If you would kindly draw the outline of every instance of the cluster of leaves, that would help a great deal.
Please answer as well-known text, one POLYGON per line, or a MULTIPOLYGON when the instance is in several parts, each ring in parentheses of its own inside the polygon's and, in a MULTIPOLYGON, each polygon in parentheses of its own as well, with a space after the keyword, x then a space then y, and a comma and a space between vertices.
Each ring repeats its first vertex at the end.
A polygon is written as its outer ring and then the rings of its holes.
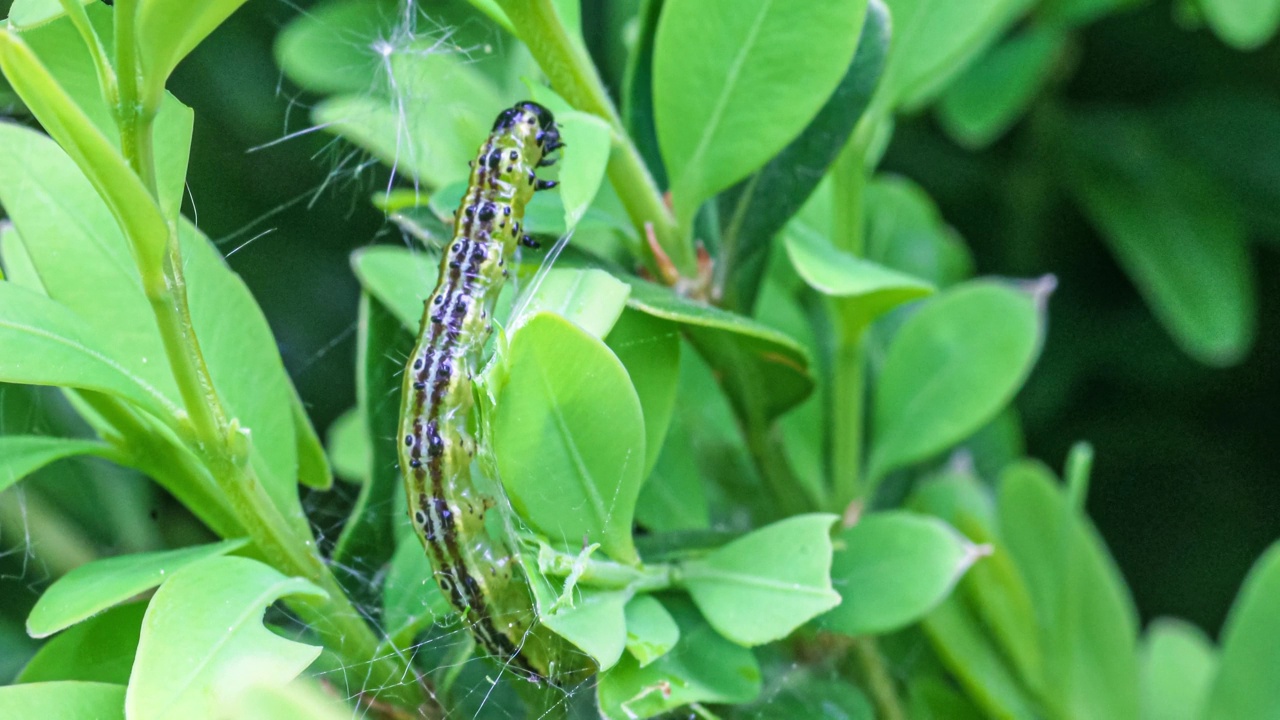
MULTIPOLYGON (((539 619, 596 662, 595 709, 606 718, 653 717, 689 704, 706 717, 904 717, 1266 717, 1280 614, 1280 563, 1272 550, 1247 580, 1219 649, 1188 625, 1162 620, 1141 637, 1127 589, 1081 508, 1090 471, 1087 447, 1070 457, 1065 482, 1022 454, 1012 400, 1038 357, 1051 282, 975 278, 968 248, 911 180, 874 172, 898 114, 930 107, 963 143, 988 143, 1013 124, 1056 73, 1073 29, 1131 2, 988 0, 970 5, 916 0, 818 0, 802 4, 728 0, 650 0, 613 9, 631 27, 617 113, 584 46, 576 1, 471 0, 415 9, 396 0, 327 0, 281 32, 277 57, 290 81, 321 96, 313 121, 386 162, 394 184, 373 200, 422 247, 368 247, 351 258, 363 290, 358 328, 358 404, 330 431, 328 459, 360 494, 325 565, 299 506, 296 483, 327 489, 331 473, 254 300, 179 210, 192 114, 162 89, 173 66, 240 3, 117 0, 116 7, 19 0, 0 39, 0 68, 51 138, 15 124, 0 124, 0 199, 12 223, 0 235, 0 382, 58 386, 99 439, 0 435, 0 489, 57 459, 92 453, 151 476, 226 542, 95 561, 65 575, 47 590, 26 621, 30 634, 51 639, 0 697, 19 716, 345 717, 309 683, 288 684, 315 663, 354 700, 433 712, 520 712, 508 678, 490 695, 487 666, 459 664, 472 647, 433 642, 406 664, 416 639, 463 636, 406 521, 395 458, 398 373, 436 274, 436 255, 466 181, 467 163, 497 109, 530 95, 554 110, 569 145, 558 168, 561 192, 538 194, 525 226, 550 241, 572 231, 572 247, 545 273, 528 257, 498 319, 502 329, 479 381, 481 470, 501 482, 539 619), (302 622, 301 636, 258 619, 280 597, 302 622), (414 671, 425 676, 442 708, 423 698, 414 671), (382 638, 350 606, 366 607, 382 638), (713 261, 696 262, 695 237, 713 261)), ((1049 133, 1063 138, 1068 184, 1177 338, 1200 359, 1229 363, 1248 347, 1252 297, 1240 228, 1221 221, 1212 186, 1151 148, 1129 118, 1048 118, 1049 133), (1089 132, 1134 136, 1133 153, 1099 158, 1089 132), (1170 182, 1136 198, 1124 183, 1170 182)), ((1273 3, 1206 0, 1179 6, 1242 47, 1274 32, 1273 3)))

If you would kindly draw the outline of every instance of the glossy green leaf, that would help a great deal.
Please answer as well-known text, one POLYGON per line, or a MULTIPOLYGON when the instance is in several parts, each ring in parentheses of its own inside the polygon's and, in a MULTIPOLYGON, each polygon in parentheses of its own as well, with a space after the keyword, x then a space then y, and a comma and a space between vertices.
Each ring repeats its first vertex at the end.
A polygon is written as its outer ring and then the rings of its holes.
POLYGON ((10 83, 45 129, 74 161, 110 208, 113 215, 131 240, 136 262, 158 277, 163 254, 169 238, 169 232, 159 207, 119 151, 57 82, 27 44, 10 31, 0 32, 0 66, 10 83))
POLYGON ((914 108, 924 104, 953 78, 1014 19, 1012 15, 1027 4, 1024 0, 974 0, 962 4, 944 0, 886 0, 893 19, 893 40, 878 94, 884 97, 876 99, 888 109, 899 107, 914 108))
POLYGON ((941 661, 965 689, 967 694, 986 711, 986 716, 1019 720, 1032 720, 1038 716, 1033 701, 1025 692, 980 622, 964 605, 959 598, 951 597, 924 619, 923 627, 934 645, 941 661))
POLYGON ((594 200, 603 180, 611 149, 612 139, 611 130, 608 124, 595 116, 580 112, 563 113, 556 117, 567 145, 563 152, 559 177, 566 227, 573 228, 582 218, 594 200))
POLYGON ((1197 4, 1209 26, 1225 42, 1240 50, 1251 50, 1259 47, 1273 37, 1280 24, 1280 3, 1275 0, 1198 0, 1197 4))
POLYGON ((831 588, 832 547, 829 531, 836 518, 832 515, 813 514, 791 517, 754 531, 701 558, 687 562, 682 568, 682 582, 708 621, 720 634, 742 645, 753 646, 784 638, 805 622, 840 603, 842 598, 831 588))
POLYGON ((1200 361, 1215 365, 1229 365, 1240 361, 1252 343, 1256 324, 1256 300, 1245 231, 1236 202, 1213 177, 1163 144, 1143 118, 1120 112, 1073 115, 1068 135, 1070 153, 1066 176, 1069 186, 1159 320, 1184 350, 1200 361))
POLYGON ((323 591, 301 578, 288 578, 260 562, 238 557, 214 557, 188 566, 173 575, 152 598, 144 620, 138 650, 125 704, 131 720, 217 717, 219 708, 249 686, 286 684, 309 666, 322 649, 287 640, 267 630, 261 622, 266 607, 282 597, 297 595, 324 597, 323 591))
POLYGON ((1141 719, 1146 720, 1193 720, 1201 718, 1218 665, 1217 650, 1200 629, 1186 622, 1170 618, 1158 618, 1150 624, 1144 637, 1140 659, 1141 719))
POLYGON ((1136 717, 1138 713, 1138 665, 1136 655, 1137 616, 1122 577, 1092 525, 1067 501, 1050 472, 1035 463, 1025 462, 1011 466, 1003 475, 997 496, 1000 533, 1029 587, 1039 623, 1044 657, 1045 702, 1058 713, 1074 717, 1136 717))
POLYGON ((680 345, 678 332, 673 324, 633 310, 623 312, 604 340, 625 367, 638 396, 644 417, 646 457, 642 477, 648 478, 662 450, 674 409, 679 372, 680 345))
POLYGON ((1207 708, 1200 717, 1210 720, 1224 720, 1228 718, 1254 718, 1261 720, 1280 718, 1280 708, 1275 701, 1274 689, 1280 674, 1280 551, 1280 545, 1272 545, 1254 565, 1244 583, 1233 605, 1222 632, 1219 669, 1210 689, 1207 708))
POLYGON ((510 378, 499 394, 493 425, 493 442, 501 478, 514 507, 529 524, 555 542, 577 547, 583 542, 599 542, 604 552, 621 563, 638 560, 632 541, 631 528, 644 462, 644 427, 640 403, 622 364, 601 342, 560 317, 543 313, 533 316, 513 336, 505 361, 510 378))
POLYGON ((720 200, 722 262, 728 263, 730 276, 725 288, 726 306, 749 312, 754 306, 773 238, 783 226, 804 204, 838 154, 868 105, 883 68, 890 40, 890 18, 883 0, 870 0, 854 58, 834 92, 803 132, 751 177, 722 194, 720 200))
POLYGON ((0 492, 44 466, 60 459, 85 454, 103 454, 108 447, 100 442, 57 437, 14 435, 0 435, 0 492))
POLYGON ((627 278, 633 289, 627 305, 644 313, 680 324, 700 351, 720 370, 730 374, 722 379, 731 398, 741 407, 754 404, 764 418, 776 417, 803 399, 812 389, 812 381, 808 374, 809 357, 806 351, 791 338, 752 319, 680 297, 668 290, 642 280, 627 278))
POLYGON ((541 622, 562 637, 568 640, 592 658, 603 672, 614 666, 622 656, 626 645, 627 635, 624 611, 631 593, 622 591, 607 591, 577 588, 574 592, 573 605, 564 605, 549 614, 541 614, 541 622))
POLYGON ((6 716, 18 720, 38 720, 44 718, 81 718, 97 720, 124 720, 125 686, 95 682, 63 681, 59 682, 46 682, 0 687, 0 706, 5 709, 6 716))
POLYGON ((810 232, 801 225, 788 231, 786 245, 788 256, 800 277, 811 287, 826 296, 839 299, 837 305, 842 321, 861 327, 898 305, 927 296, 933 292, 933 287, 928 283, 836 249, 826 237, 810 232))
POLYGON ((371 452, 369 437, 364 425, 364 417, 357 407, 348 409, 331 424, 327 434, 328 455, 336 474, 341 478, 351 482, 362 483, 366 481, 369 473, 371 452))
POLYGON ((970 282, 944 292, 921 306, 902 326, 889 346, 876 390, 870 475, 877 478, 892 470, 928 458, 965 438, 998 414, 1021 386, 1038 354, 1043 333, 1041 316, 1044 289, 1026 291, 991 282, 970 282))
POLYGON ((0 283, 0 345, 7 350, 0 354, 0 381, 26 384, 66 386, 94 390, 121 397, 162 416, 174 414, 178 409, 159 390, 103 351, 108 343, 91 327, 63 306, 43 296, 8 282, 0 283))
POLYGON ((616 667, 601 675, 596 691, 600 714, 608 720, 632 720, 652 717, 693 702, 740 703, 749 701, 759 694, 761 687, 761 671, 751 651, 725 639, 709 626, 687 600, 675 597, 663 601, 679 626, 680 640, 671 651, 643 668, 630 654, 624 655, 616 667))
POLYGON ((19 675, 17 682, 27 683, 72 680, 127 684, 136 653, 146 602, 137 602, 112 608, 62 632, 44 644, 19 675))
POLYGON ((223 542, 174 550, 127 555, 97 560, 77 568, 56 581, 40 597, 27 619, 27 631, 34 637, 44 637, 77 623, 159 585, 184 568, 206 559, 223 555, 244 546, 245 540, 229 540, 223 542))
POLYGON ((423 312, 423 302, 429 298, 437 283, 439 272, 437 258, 431 255, 387 246, 375 246, 355 251, 351 257, 352 267, 363 288, 395 315, 404 327, 416 333, 420 325, 423 312))
POLYGON ((832 583, 843 599, 840 605, 821 617, 818 622, 825 628, 853 636, 881 634, 902 628, 920 619, 946 599, 964 574, 988 550, 974 545, 952 527, 937 519, 898 511, 871 514, 835 537, 836 549, 831 572, 832 583))
POLYGON ((638 667, 643 668, 669 652, 679 640, 680 630, 673 617, 659 601, 650 595, 638 595, 630 600, 625 607, 626 639, 626 649, 638 663, 638 667))
POLYGON ((539 278, 535 276, 533 294, 518 309, 519 317, 509 324, 517 328, 524 317, 530 317, 539 312, 550 312, 565 318, 596 338, 604 338, 623 312, 630 287, 603 270, 591 269, 563 268, 550 270, 539 278))
POLYGON ((1036 24, 1029 29, 1000 42, 959 76, 942 97, 938 107, 938 118, 949 134, 962 144, 974 148, 986 146, 1001 136, 1017 121, 1051 77, 1063 52, 1067 37, 1060 27, 1036 24))
POLYGON ((940 288, 946 287, 972 276, 974 263, 967 248, 955 230, 946 224, 936 207, 925 191, 907 178, 879 174, 869 182, 864 193, 864 212, 866 216, 865 242, 868 259, 890 268, 927 281, 940 288))
POLYGON ((451 615, 455 612, 433 577, 433 571, 420 539, 415 535, 407 534, 398 544, 391 560, 382 592, 383 620, 389 637, 394 637, 406 627, 427 627, 451 615))
POLYGON ((688 227, 696 210, 703 201, 758 169, 801 133, 827 101, 851 65, 866 10, 866 0, 815 0, 801 4, 760 0, 666 0, 658 25, 653 59, 655 119, 661 151, 670 180, 673 208, 682 226, 688 227))
MULTIPOLYGON (((15 0, 9 9, 7 18, 9 25, 15 29, 24 30, 39 26, 66 16, 65 10, 61 0, 15 0)), ((81 5, 89 5, 97 0, 79 0, 81 5)))

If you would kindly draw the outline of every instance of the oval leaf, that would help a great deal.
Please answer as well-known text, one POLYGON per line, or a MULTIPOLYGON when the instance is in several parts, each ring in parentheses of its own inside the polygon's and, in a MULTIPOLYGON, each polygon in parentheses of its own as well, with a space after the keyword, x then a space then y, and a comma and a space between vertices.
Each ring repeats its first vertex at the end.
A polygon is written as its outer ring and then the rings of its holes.
POLYGON ((742 645, 754 646, 783 638, 811 618, 839 604, 842 598, 832 589, 831 577, 832 547, 829 531, 837 517, 823 513, 788 518, 755 531, 720 548, 703 558, 690 561, 682 567, 682 582, 708 621, 720 634, 742 645))
POLYGON ((624 562, 638 561, 630 532, 644 463, 644 432, 641 406, 624 367, 602 342, 555 315, 536 314, 513 335, 507 355, 508 379, 499 394, 493 426, 495 451, 501 478, 514 507, 534 528, 556 542, 573 547, 597 541, 611 558, 624 562))
POLYGON ((1218 665, 1218 651, 1201 630, 1190 623, 1169 618, 1159 618, 1151 623, 1144 639, 1141 661, 1142 720, 1194 720, 1201 718, 1218 665))
POLYGON ((557 121, 567 142, 559 175, 561 197, 564 207, 564 218, 567 229, 575 227, 591 205, 602 183, 610 154, 612 138, 609 125, 595 116, 580 112, 574 111, 557 115, 557 121))
POLYGON ((1228 617, 1222 634, 1220 668, 1213 682, 1207 709, 1200 717, 1210 720, 1225 720, 1229 718, 1248 718, 1262 720, 1280 718, 1280 706, 1276 702, 1274 690, 1280 680, 1280 543, 1274 545, 1256 562, 1245 581, 1228 617))
POLYGON ((628 602, 625 609, 626 631, 626 649, 636 660, 640 668, 645 667, 671 650, 679 640, 680 630, 673 617, 659 601, 650 595, 639 595, 628 602))
POLYGON ((257 561, 236 557, 215 557, 193 564, 174 574, 152 598, 144 619, 138 651, 125 703, 130 720, 145 720, 180 717, 194 719, 217 717, 221 707, 251 685, 283 685, 297 676, 319 655, 321 649, 286 640, 261 625, 266 607, 282 597, 294 595, 325 596, 322 590, 302 578, 289 578, 257 561))
POLYGON ((837 547, 832 566, 832 584, 844 599, 840 605, 818 620, 823 627, 852 636, 881 634, 902 628, 920 619, 946 599, 962 576, 985 552, 947 524, 936 519, 899 511, 872 514, 836 536, 837 547))
POLYGON ((798 136, 835 90, 851 63, 866 10, 866 0, 812 0, 803 4, 770 0, 667 0, 658 23, 654 54, 654 100, 658 139, 671 184, 673 206, 681 225, 687 227, 699 205, 717 192, 746 177, 798 136))
POLYGON ((6 716, 20 720, 34 720, 40 718, 92 718, 96 720, 125 720, 124 706, 125 686, 94 682, 63 681, 59 682, 44 682, 0 687, 0 707, 4 708, 6 716))
POLYGON ((874 409, 874 439, 869 472, 875 479, 892 470, 925 459, 964 439, 996 416, 1022 385, 1039 351, 1042 335, 1041 302, 1036 295, 991 282, 968 282, 931 299, 904 323, 889 346, 877 387, 874 409))
POLYGON ((79 567, 54 582, 39 599, 28 617, 27 630, 34 637, 45 637, 161 584, 179 570, 202 560, 231 552, 245 545, 246 540, 229 540, 218 543, 175 550, 127 555, 98 560, 79 567))
POLYGON ((61 633, 44 644, 23 669, 16 681, 24 683, 75 680, 127 684, 137 649, 142 621, 148 603, 144 601, 112 608, 61 633))

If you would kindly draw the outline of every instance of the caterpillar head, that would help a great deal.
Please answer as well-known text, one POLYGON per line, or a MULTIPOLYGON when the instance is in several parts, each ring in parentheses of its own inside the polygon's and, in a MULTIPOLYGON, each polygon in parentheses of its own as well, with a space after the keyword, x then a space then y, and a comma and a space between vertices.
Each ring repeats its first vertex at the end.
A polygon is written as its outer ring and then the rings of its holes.
POLYGON ((500 113, 494 123, 493 133, 514 132, 525 136, 534 142, 544 156, 563 146, 562 140, 552 112, 540 104, 530 101, 522 101, 500 113))

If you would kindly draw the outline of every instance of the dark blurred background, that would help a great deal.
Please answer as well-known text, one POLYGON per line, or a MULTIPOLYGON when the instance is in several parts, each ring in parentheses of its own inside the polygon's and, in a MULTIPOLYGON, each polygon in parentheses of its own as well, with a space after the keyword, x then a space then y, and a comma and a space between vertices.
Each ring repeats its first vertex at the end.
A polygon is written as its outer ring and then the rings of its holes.
MULTIPOLYGON (((1259 297, 1257 343, 1241 365, 1226 369, 1207 368, 1184 355, 1159 325, 1091 226, 1045 179, 1056 171, 1049 155, 1040 151, 1033 115, 984 152, 968 152, 950 141, 928 113, 901 121, 883 166, 911 177, 927 189, 973 249, 979 274, 1026 276, 1054 273, 1060 282, 1050 305, 1050 328, 1042 360, 1019 400, 1029 453, 1059 468, 1071 443, 1085 438, 1097 449, 1088 508, 1128 579, 1144 619, 1169 614, 1187 618, 1215 634, 1250 564, 1280 533, 1280 456, 1271 440, 1280 428, 1280 340, 1279 223, 1251 237, 1259 297)), ((321 430, 354 402, 352 341, 358 288, 347 263, 350 251, 385 237, 398 239, 366 200, 386 179, 376 171, 353 175, 344 149, 323 133, 307 134, 252 151, 308 126, 309 102, 282 77, 271 56, 274 35, 310 3, 252 0, 178 68, 170 89, 197 112, 189 188, 200 226, 220 247, 257 296, 276 334, 286 363, 321 430)), ((1280 43, 1246 54, 1227 48, 1207 31, 1182 28, 1166 1, 1090 24, 1077 38, 1073 65, 1056 91, 1059 99, 1081 107, 1102 104, 1142 110, 1227 88, 1280 98, 1280 43)), ((588 37, 606 25, 601 0, 586 0, 583 17, 588 37)), ((1221 137, 1222 142, 1248 148, 1255 137, 1221 137)), ((1279 156, 1270 166, 1280 189, 1279 156)))

